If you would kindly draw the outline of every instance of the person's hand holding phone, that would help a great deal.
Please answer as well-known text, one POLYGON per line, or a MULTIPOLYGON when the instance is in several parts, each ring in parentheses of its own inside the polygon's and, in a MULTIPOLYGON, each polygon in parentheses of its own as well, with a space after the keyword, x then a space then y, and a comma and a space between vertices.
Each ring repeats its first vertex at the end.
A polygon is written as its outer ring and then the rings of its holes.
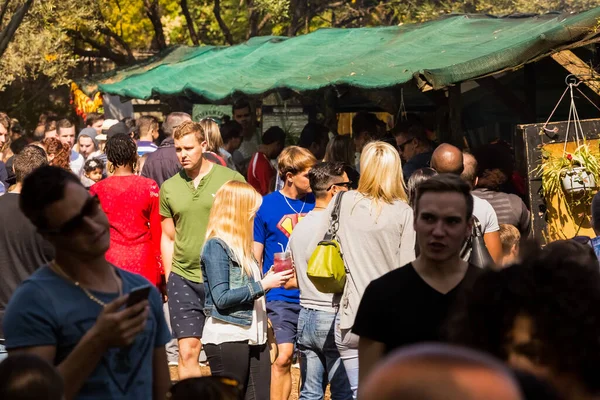
POLYGON ((147 299, 141 301, 127 308, 121 309, 127 302, 130 295, 124 295, 106 305, 92 328, 95 334, 109 347, 124 347, 130 345, 138 334, 144 330, 149 313, 149 303, 147 299))

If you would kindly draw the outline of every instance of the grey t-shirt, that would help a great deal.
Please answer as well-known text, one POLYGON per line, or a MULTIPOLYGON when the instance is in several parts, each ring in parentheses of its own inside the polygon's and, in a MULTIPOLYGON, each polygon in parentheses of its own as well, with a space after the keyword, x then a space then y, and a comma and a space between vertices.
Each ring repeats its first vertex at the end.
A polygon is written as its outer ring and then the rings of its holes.
POLYGON ((334 295, 320 292, 313 284, 310 280, 307 275, 308 262, 319 241, 321 241, 327 230, 330 214, 322 210, 313 210, 306 215, 295 227, 292 233, 289 241, 289 245, 295 265, 297 281, 300 291, 300 305, 305 308, 333 313, 336 311, 334 307, 334 295))

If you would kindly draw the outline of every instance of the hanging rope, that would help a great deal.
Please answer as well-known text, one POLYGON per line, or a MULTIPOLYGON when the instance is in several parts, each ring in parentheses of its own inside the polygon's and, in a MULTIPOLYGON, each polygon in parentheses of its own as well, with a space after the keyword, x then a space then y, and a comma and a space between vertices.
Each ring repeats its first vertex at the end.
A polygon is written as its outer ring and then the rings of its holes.
POLYGON ((400 104, 398 112, 396 116, 396 121, 403 121, 407 120, 407 113, 405 105, 404 97, 403 88, 401 88, 401 95, 400 104))
POLYGON ((570 129, 572 123, 575 135, 575 141, 578 149, 580 146, 580 139, 585 145, 585 135, 580 120, 577 108, 576 109, 574 90, 575 89, 597 109, 600 110, 592 100, 577 87, 583 82, 579 79, 584 76, 578 76, 571 74, 566 77, 565 80, 567 87, 561 96, 542 128, 544 132, 550 139, 555 140, 558 132, 558 128, 549 129, 547 126, 568 91, 570 95, 570 104, 563 150, 563 156, 566 152, 566 149, 569 138, 570 129), (549 133, 554 133, 554 137, 547 134, 549 133))

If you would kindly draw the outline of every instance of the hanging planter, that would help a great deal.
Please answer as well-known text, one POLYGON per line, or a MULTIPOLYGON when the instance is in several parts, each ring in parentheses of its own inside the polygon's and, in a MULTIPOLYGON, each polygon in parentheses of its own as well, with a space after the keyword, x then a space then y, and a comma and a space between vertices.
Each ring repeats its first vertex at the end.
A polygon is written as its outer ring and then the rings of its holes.
POLYGON ((593 190, 596 186, 594 175, 590 173, 583 167, 574 167, 573 169, 565 173, 562 179, 562 185, 565 192, 570 193, 579 193, 585 191, 593 190))
POLYGON ((566 194, 580 194, 594 191, 597 187, 598 178, 600 173, 600 154, 591 152, 588 144, 586 143, 577 148, 573 153, 567 153, 562 156, 558 156, 545 151, 543 153, 543 162, 535 171, 542 177, 542 193, 546 198, 550 198, 555 195, 562 197, 566 194))
POLYGON ((570 195, 566 205, 575 206, 590 202, 599 181, 600 167, 600 154, 597 150, 592 152, 586 140, 575 103, 574 89, 578 91, 589 100, 577 87, 581 83, 572 74, 566 78, 567 87, 554 110, 543 128, 543 133, 558 133, 556 128, 551 130, 546 127, 554 112, 566 94, 570 92, 570 102, 569 117, 566 130, 562 155, 553 154, 545 150, 542 151, 542 162, 534 171, 542 180, 542 194, 547 200, 557 195, 560 200, 566 194, 570 195), (567 146, 570 137, 577 147, 572 153, 567 152, 567 146))

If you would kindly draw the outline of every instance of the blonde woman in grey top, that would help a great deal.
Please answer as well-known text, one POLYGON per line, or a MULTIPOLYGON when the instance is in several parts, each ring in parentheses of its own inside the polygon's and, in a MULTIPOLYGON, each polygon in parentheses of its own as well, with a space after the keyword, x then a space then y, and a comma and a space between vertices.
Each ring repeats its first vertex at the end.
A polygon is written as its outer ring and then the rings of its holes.
MULTIPOLYGON (((407 199, 399 154, 392 145, 382 142, 372 142, 365 147, 361 155, 360 164, 361 175, 357 191, 349 192, 343 196, 340 213, 338 236, 349 273, 339 310, 341 323, 336 328, 336 343, 342 357, 355 398, 358 385, 358 337, 350 332, 364 291, 369 283, 390 271, 407 264, 415 259, 415 234, 413 224, 413 211, 407 203, 407 199)), ((333 200, 327 208, 330 214, 335 202, 333 200)))

